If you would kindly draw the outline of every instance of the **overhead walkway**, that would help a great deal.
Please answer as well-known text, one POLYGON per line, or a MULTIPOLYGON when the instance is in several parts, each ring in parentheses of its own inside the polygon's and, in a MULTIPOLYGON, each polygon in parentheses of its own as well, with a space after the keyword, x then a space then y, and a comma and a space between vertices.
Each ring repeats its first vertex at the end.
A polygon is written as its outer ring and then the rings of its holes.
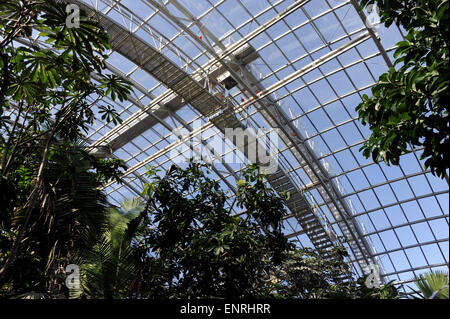
MULTIPOLYGON (((275 128, 279 128, 283 142, 290 147, 294 155, 299 161, 313 184, 329 207, 340 227, 356 261, 364 273, 369 265, 376 262, 372 257, 372 253, 357 222, 325 170, 315 156, 313 151, 302 140, 300 132, 290 124, 285 114, 273 102, 267 110, 261 107, 262 101, 269 98, 271 93, 281 86, 299 77, 345 51, 368 39, 370 35, 364 34, 333 51, 283 80, 257 94, 255 89, 251 89, 251 84, 256 85, 257 81, 249 75, 239 76, 237 72, 225 58, 230 57, 231 63, 254 55, 251 49, 244 50, 244 56, 234 55, 238 51, 235 45, 232 51, 222 47, 222 55, 208 49, 216 59, 212 62, 218 70, 217 63, 222 68, 219 73, 228 71, 242 91, 250 95, 249 99, 235 108, 233 112, 238 112, 253 104, 260 105, 262 116, 275 128)), ((164 117, 169 113, 164 108, 175 110, 188 103, 222 132, 228 127, 245 127, 229 110, 226 102, 212 92, 205 84, 206 78, 197 78, 187 73, 159 51, 112 19, 79 1, 74 0, 66 2, 76 3, 101 24, 110 35, 112 49, 127 58, 166 86, 170 90, 153 101, 150 106, 163 105, 157 116, 164 117)), ((338 243, 337 237, 323 219, 317 215, 297 185, 282 166, 277 172, 269 176, 270 185, 280 193, 289 192, 291 197, 285 203, 316 248, 324 252, 338 243)), ((156 123, 148 117, 140 117, 136 114, 93 144, 93 146, 107 144, 113 151, 128 143, 156 123)), ((269 21, 253 32, 248 37, 241 40, 242 45, 246 44, 250 37, 260 33, 273 22, 269 21)), ((298 1, 292 6, 298 8, 307 1, 298 1)), ((294 8, 288 8, 279 15, 291 13, 294 8)), ((126 174, 135 171, 136 167, 131 167, 126 174)), ((160 4, 151 1, 156 7, 160 4)), ((176 18, 167 14, 170 19, 176 18)))

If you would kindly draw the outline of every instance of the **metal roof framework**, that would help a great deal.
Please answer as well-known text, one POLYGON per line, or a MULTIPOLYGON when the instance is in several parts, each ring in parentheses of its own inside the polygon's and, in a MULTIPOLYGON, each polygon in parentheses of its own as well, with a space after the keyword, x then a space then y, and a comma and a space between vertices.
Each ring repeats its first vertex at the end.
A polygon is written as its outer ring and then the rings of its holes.
POLYGON ((424 170, 419 149, 413 149, 404 156, 399 167, 391 167, 364 159, 358 150, 370 132, 358 122, 354 109, 364 93, 369 94, 379 75, 390 66, 395 43, 402 39, 405 33, 394 25, 388 29, 381 25, 367 23, 373 14, 358 13, 355 0, 269 0, 78 0, 72 1, 88 8, 111 35, 112 53, 107 65, 110 72, 121 75, 132 81, 135 90, 127 103, 117 104, 106 98, 101 101, 117 106, 124 122, 116 128, 107 123, 96 123, 87 137, 93 146, 105 146, 114 156, 125 159, 129 168, 125 174, 125 185, 110 183, 103 187, 112 200, 118 203, 125 198, 139 195, 145 181, 144 173, 147 165, 165 168, 190 156, 185 146, 183 153, 173 151, 190 140, 195 140, 192 150, 198 155, 214 137, 220 136, 242 163, 227 163, 227 152, 215 154, 214 175, 230 193, 230 206, 237 179, 247 160, 244 152, 225 136, 224 129, 228 125, 258 129, 268 135, 276 129, 280 137, 277 147, 279 169, 269 177, 270 184, 278 191, 290 190, 293 201, 286 203, 290 213, 285 219, 286 237, 298 240, 298 245, 319 248, 342 244, 350 251, 356 276, 368 271, 368 266, 375 263, 381 267, 383 281, 407 283, 416 275, 432 269, 448 270, 448 179, 440 180, 424 170), (218 82, 221 75, 231 77, 235 82, 232 88, 226 89, 218 82), (224 118, 225 111, 233 115, 224 118), (180 132, 186 135, 180 139, 180 132))

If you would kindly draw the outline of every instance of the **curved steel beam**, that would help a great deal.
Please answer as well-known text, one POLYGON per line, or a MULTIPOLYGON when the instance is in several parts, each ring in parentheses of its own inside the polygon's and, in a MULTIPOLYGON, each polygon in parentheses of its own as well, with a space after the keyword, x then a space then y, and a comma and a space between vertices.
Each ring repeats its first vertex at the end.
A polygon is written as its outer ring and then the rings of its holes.
MULTIPOLYGON (((284 139, 290 142, 289 144, 293 146, 294 153, 298 158, 302 158, 310 169, 310 180, 319 181, 322 185, 322 190, 321 194, 325 201, 329 199, 334 203, 330 209, 336 213, 342 221, 345 226, 343 232, 348 240, 351 249, 363 273, 369 273, 369 265, 377 263, 373 256, 371 248, 363 236, 357 222, 352 217, 352 213, 347 204, 342 198, 333 181, 326 178, 327 173, 318 160, 317 162, 314 152, 302 141, 300 133, 290 122, 285 121, 284 125, 288 126, 288 134, 283 134, 284 139)), ((242 109, 267 96, 274 90, 277 85, 285 85, 288 83, 277 84, 258 95, 255 89, 249 85, 231 68, 226 63, 220 55, 199 38, 176 17, 170 13, 166 7, 164 7, 155 0, 146 0, 194 39, 209 53, 227 68, 227 69, 233 77, 240 85, 243 92, 245 91, 250 95, 250 99, 243 103, 240 107, 242 109)), ((307 66, 310 70, 300 70, 289 76, 286 82, 290 82, 301 76, 302 72, 308 72, 322 64, 333 57, 346 51, 350 48, 368 39, 368 34, 364 34, 345 45, 317 60, 307 66)), ((279 118, 275 118, 274 113, 267 112, 262 106, 259 110, 263 116, 272 127, 279 127, 285 133, 284 126, 279 124, 279 118)), ((258 34, 265 31, 267 26, 263 25, 252 32, 258 34)), ((281 21, 276 16, 272 21, 274 23, 281 21)), ((304 1, 296 1, 296 4, 304 3, 304 1)))
MULTIPOLYGON (((156 78, 184 98, 188 98, 194 106, 199 108, 204 117, 224 107, 219 100, 214 98, 188 75, 178 69, 173 63, 140 40, 129 32, 122 29, 117 23, 94 11, 93 14, 112 34, 112 47, 123 48, 122 44, 127 41, 134 50, 128 50, 128 52, 119 52, 137 64, 145 67, 156 78), (209 113, 204 107, 206 102, 213 107, 213 112, 209 113), (188 96, 191 90, 195 91, 196 96, 188 96), (189 90, 183 90, 186 86, 189 90)), ((313 151, 303 142, 297 129, 283 117, 286 128, 280 125, 279 119, 275 119, 274 114, 261 109, 262 116, 272 125, 280 127, 284 133, 283 138, 292 149, 297 158, 302 158, 311 180, 321 183, 320 193, 325 200, 330 200, 334 203, 331 208, 342 221, 344 226, 343 232, 350 241, 350 246, 364 273, 368 264, 375 263, 371 258, 370 248, 365 241, 356 222, 352 220, 351 213, 345 201, 339 196, 339 192, 333 182, 326 178, 327 172, 316 159, 313 151)), ((251 98, 239 108, 244 108, 252 103, 260 102, 262 98, 267 97, 276 87, 269 88, 260 96, 224 61, 223 54, 219 55, 205 43, 201 41, 181 22, 157 2, 152 0, 147 0, 150 3, 194 39, 227 69, 239 83, 242 91, 248 92, 251 98)), ((334 51, 308 66, 312 70, 331 57, 346 51, 346 46, 334 51)), ((292 81, 308 70, 301 70, 291 75, 284 83, 277 83, 283 87, 288 82, 292 81)), ((365 40, 363 36, 351 42, 349 48, 356 45, 365 40)), ((263 32, 267 25, 254 31, 255 35, 263 32)), ((279 16, 270 21, 274 24, 279 20, 279 16)), ((297 1, 296 6, 307 1, 297 1)))

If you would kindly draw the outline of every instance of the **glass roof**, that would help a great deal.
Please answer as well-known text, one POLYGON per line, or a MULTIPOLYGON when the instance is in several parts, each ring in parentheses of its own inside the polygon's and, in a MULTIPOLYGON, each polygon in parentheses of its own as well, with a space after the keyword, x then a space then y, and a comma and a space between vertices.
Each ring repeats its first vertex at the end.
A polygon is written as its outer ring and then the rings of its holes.
MULTIPOLYGON (((222 99, 218 105, 230 106, 241 126, 257 129, 261 138, 275 132, 282 137, 272 142, 281 172, 307 201, 322 227, 350 250, 356 275, 365 271, 357 259, 362 258, 347 241, 346 224, 351 223, 352 237, 379 266, 384 280, 407 284, 413 277, 431 269, 448 270, 449 246, 449 182, 435 177, 424 169, 420 158, 421 149, 413 149, 402 157, 398 167, 377 163, 363 157, 359 149, 371 132, 358 121, 355 107, 392 63, 396 43, 406 34, 394 25, 387 30, 372 13, 357 14, 356 1, 340 0, 220 0, 83 0, 89 9, 99 11, 108 31, 120 25, 112 35, 113 46, 107 63, 109 72, 123 75, 133 82, 134 88, 130 101, 119 104, 105 98, 101 101, 115 106, 124 122, 116 128, 110 123, 96 122, 86 138, 94 145, 109 145, 115 157, 124 159, 128 167, 123 185, 112 183, 105 185, 105 190, 113 203, 119 204, 123 199, 139 196, 145 182, 146 167, 153 165, 165 169, 200 152, 217 136, 228 147, 214 157, 212 174, 230 194, 230 205, 241 171, 249 161, 225 136, 223 130, 192 96, 193 92, 204 99, 218 96, 222 99), (227 90, 217 79, 228 72, 237 83, 227 90), (178 83, 168 84, 169 78, 164 72, 183 77, 178 83), (186 146, 178 135, 190 138, 192 148, 186 146), (226 157, 232 153, 241 160, 229 162, 226 157), (149 66, 154 61, 167 67, 149 66), (320 167, 322 176, 315 173, 320 167)), ((315 247, 293 211, 285 220, 285 234, 300 246, 315 247)))

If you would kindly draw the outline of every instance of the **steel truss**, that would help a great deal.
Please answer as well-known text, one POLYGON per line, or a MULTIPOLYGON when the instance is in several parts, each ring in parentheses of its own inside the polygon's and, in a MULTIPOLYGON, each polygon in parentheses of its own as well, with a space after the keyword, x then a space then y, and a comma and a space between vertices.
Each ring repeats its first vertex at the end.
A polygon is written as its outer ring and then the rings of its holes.
MULTIPOLYGON (((197 137, 207 130, 214 128, 223 134, 226 127, 258 127, 248 121, 255 114, 259 114, 270 127, 279 129, 281 139, 286 148, 298 160, 300 167, 294 167, 285 160, 280 160, 280 169, 269 177, 270 185, 280 193, 287 191, 292 195, 286 205, 292 213, 285 218, 295 217, 302 229, 288 234, 289 238, 305 233, 318 250, 323 250, 343 243, 350 249, 352 261, 356 262, 362 273, 369 273, 371 264, 381 264, 380 258, 397 250, 384 248, 385 252, 377 253, 368 238, 377 232, 367 232, 358 218, 370 212, 356 213, 348 199, 353 193, 358 196, 358 192, 344 194, 338 178, 341 174, 332 173, 323 155, 319 156, 316 148, 311 142, 311 136, 305 134, 295 123, 298 119, 285 111, 275 94, 281 89, 294 82, 347 52, 371 40, 380 52, 363 58, 354 64, 380 54, 388 67, 392 65, 389 56, 392 48, 385 49, 376 31, 372 28, 356 29, 331 43, 323 39, 314 20, 328 13, 333 14, 339 19, 333 9, 322 13, 314 18, 308 17, 307 23, 311 24, 322 39, 324 46, 317 48, 317 52, 328 47, 328 52, 315 57, 312 62, 296 70, 275 83, 265 87, 248 66, 260 57, 259 50, 255 50, 248 44, 261 34, 265 34, 271 27, 292 14, 303 9, 310 1, 296 1, 292 4, 233 43, 226 45, 197 17, 178 0, 170 0, 165 4, 155 0, 141 0, 187 37, 209 57, 209 61, 202 65, 195 65, 192 61, 180 59, 186 62, 185 66, 176 64, 161 48, 165 47, 177 52, 176 46, 169 40, 154 46, 140 38, 132 30, 124 27, 107 15, 113 10, 119 11, 124 20, 128 20, 140 26, 146 25, 147 20, 134 19, 132 13, 118 1, 102 0, 111 5, 104 14, 78 0, 71 1, 83 7, 102 24, 111 36, 111 47, 168 88, 166 92, 156 97, 136 81, 132 84, 152 100, 145 106, 137 98, 129 100, 140 108, 120 125, 110 130, 92 143, 93 147, 108 149, 113 153, 128 144, 158 123, 171 132, 176 127, 167 124, 166 118, 173 118, 189 131, 189 138, 197 137), (217 79, 225 74, 232 79, 244 98, 240 103, 230 102, 233 97, 223 99, 224 92, 217 79), (192 106, 203 119, 209 119, 204 126, 194 129, 175 113, 185 106, 192 106), (307 196, 314 191, 318 192, 324 202, 319 205, 307 196), (333 220, 320 213, 318 208, 327 206, 333 220), (308 179, 296 178, 296 169, 303 169, 308 179), (193 25, 201 31, 201 37, 190 29, 193 25), (187 66, 193 69, 192 73, 187 73, 187 66), (177 8, 175 14, 171 8, 177 8)), ((162 148, 128 169, 124 176, 132 174, 138 179, 140 169, 185 142, 181 139, 162 148)), ((226 179, 227 175, 239 179, 239 173, 219 158, 227 173, 215 168, 215 172, 233 192, 234 188, 226 179)), ((419 247, 424 255, 422 245, 448 242, 448 234, 446 240, 439 239, 410 246, 402 246, 401 250, 419 247)), ((442 263, 427 262, 427 266, 414 267, 409 260, 410 271, 442 266, 442 263)), ((358 2, 351 0, 338 5, 335 9, 349 4, 355 9, 358 2)), ((112 65, 107 66, 112 72, 130 78, 112 65)), ((387 278, 403 271, 385 271, 382 277, 387 278)), ((357 13, 363 22, 367 19, 363 13, 357 13)), ((449 193, 433 191, 432 196, 449 193)), ((348 75, 345 67, 340 64, 340 69, 348 75)), ((411 200, 417 201, 422 198, 415 195, 411 200)), ((402 181, 411 176, 403 173, 402 181)), ((423 222, 429 224, 430 218, 424 218, 423 222)), ((105 189, 113 187, 111 183, 105 185, 105 189)), ((448 218, 448 212, 439 218, 448 218)), ((392 224, 385 230, 395 229, 392 224)), ((322 74, 321 80, 330 74, 322 74)), ((397 198, 397 204, 404 203, 397 198)), ((387 184, 392 189, 391 180, 387 184)), ((162 39, 155 35, 154 40, 162 39)))

